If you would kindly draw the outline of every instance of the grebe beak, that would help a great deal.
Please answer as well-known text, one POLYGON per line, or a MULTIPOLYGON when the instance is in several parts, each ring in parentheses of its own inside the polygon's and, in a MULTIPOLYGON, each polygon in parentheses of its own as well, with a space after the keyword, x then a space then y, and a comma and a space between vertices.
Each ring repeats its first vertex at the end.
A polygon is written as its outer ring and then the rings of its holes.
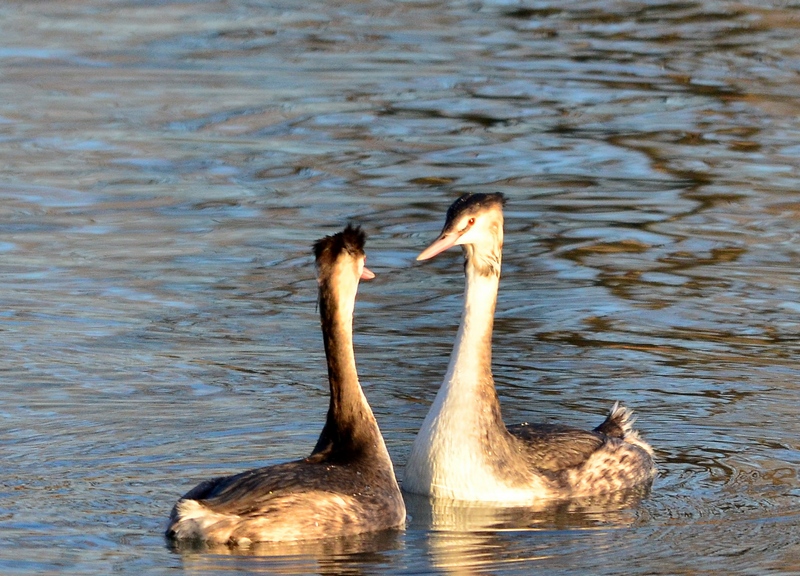
POLYGON ((451 233, 447 234, 443 234, 422 252, 417 256, 416 260, 420 261, 429 259, 446 250, 455 245, 456 242, 460 236, 456 233, 451 233))

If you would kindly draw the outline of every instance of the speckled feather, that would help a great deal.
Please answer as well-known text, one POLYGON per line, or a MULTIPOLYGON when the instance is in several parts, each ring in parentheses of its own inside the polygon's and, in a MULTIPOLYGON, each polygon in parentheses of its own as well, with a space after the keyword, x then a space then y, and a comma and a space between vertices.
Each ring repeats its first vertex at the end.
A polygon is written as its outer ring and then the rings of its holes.
POLYGON ((345 465, 328 464, 321 458, 311 458, 252 470, 233 476, 214 479, 202 483, 184 496, 172 512, 170 537, 181 539, 192 539, 237 545, 247 542, 303 539, 356 534, 373 530, 401 526, 405 518, 401 496, 393 491, 394 475, 368 459, 345 465), (186 518, 186 501, 193 502, 189 507, 197 518, 186 518))

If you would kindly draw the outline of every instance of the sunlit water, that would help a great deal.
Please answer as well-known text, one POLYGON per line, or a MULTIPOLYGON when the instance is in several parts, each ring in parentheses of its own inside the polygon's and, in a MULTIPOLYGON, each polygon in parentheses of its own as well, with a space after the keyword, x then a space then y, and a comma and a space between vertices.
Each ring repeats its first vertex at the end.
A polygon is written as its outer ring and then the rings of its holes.
POLYGON ((100 574, 268 572, 291 573, 620 574, 793 573, 800 553, 800 422, 797 397, 800 390, 800 191, 799 8, 770 8, 763 2, 210 2, 8 2, 0 6, 0 256, 2 299, 0 330, 0 571, 4 574, 100 574), (399 472, 443 374, 459 315, 463 278, 457 249, 419 266, 413 258, 439 232, 448 203, 465 191, 503 191, 508 198, 503 276, 495 333, 495 372, 507 422, 539 419, 594 427, 616 399, 638 412, 638 428, 657 450, 660 476, 646 498, 612 498, 527 510, 472 509, 410 497, 407 530, 346 541, 258 548, 246 554, 170 550, 161 535, 175 499, 203 478, 304 456, 315 443, 328 404, 310 244, 353 220, 369 231, 369 265, 379 276, 360 290, 356 321, 358 369, 399 472))

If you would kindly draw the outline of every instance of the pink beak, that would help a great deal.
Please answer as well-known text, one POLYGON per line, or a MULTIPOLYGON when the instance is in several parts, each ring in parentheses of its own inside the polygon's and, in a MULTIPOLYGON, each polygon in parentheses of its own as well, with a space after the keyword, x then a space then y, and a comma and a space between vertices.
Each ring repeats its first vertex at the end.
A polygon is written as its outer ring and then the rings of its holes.
POLYGON ((365 266, 364 266, 361 274, 360 279, 365 280, 369 280, 374 278, 375 274, 365 266))
POLYGON ((455 245, 460 235, 453 233, 450 234, 444 234, 441 236, 417 256, 416 260, 420 261, 429 259, 455 245))

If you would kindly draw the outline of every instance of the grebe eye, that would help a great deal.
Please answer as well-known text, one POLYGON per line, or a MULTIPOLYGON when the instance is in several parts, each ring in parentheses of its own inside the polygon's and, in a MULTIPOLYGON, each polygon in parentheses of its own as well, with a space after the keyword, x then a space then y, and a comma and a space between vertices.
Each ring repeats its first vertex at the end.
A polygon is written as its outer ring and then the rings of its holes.
POLYGON ((474 225, 475 221, 475 219, 476 218, 472 217, 468 220, 468 226, 470 226, 474 225))

